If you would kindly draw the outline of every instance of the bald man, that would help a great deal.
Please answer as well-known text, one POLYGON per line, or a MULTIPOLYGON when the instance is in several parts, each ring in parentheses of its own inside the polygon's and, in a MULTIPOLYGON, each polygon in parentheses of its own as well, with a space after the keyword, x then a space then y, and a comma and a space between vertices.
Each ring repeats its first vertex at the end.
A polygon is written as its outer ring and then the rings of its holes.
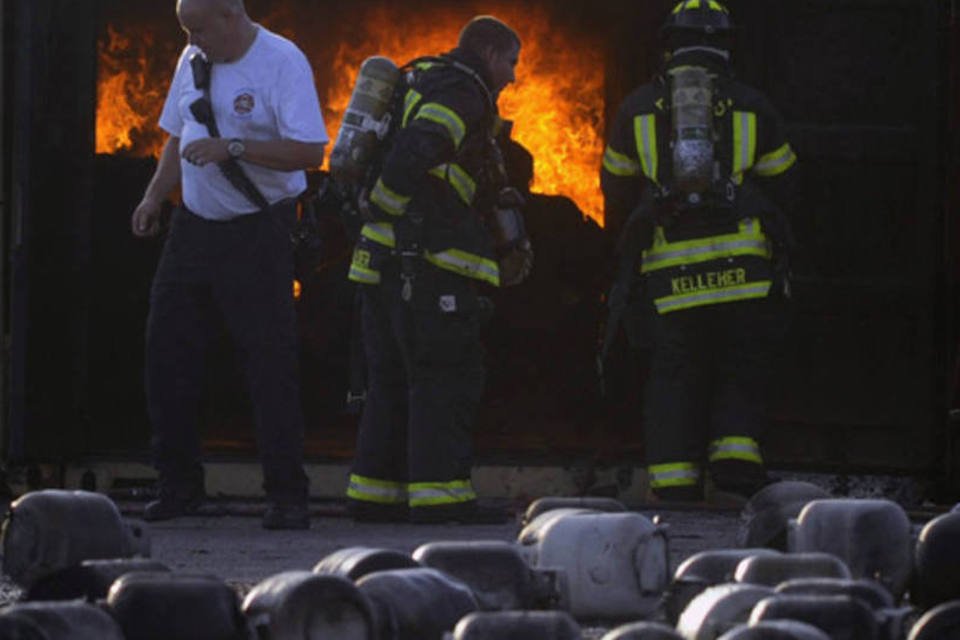
POLYGON ((236 349, 253 407, 268 506, 262 525, 272 529, 308 528, 307 481, 302 465, 303 421, 300 406, 296 320, 292 297, 293 259, 289 232, 296 219, 295 198, 307 188, 304 169, 320 166, 328 139, 309 62, 295 44, 251 21, 241 0, 180 0, 175 11, 189 41, 179 60, 159 124, 169 135, 156 170, 130 221, 134 236, 148 237, 158 234, 161 202, 179 186, 183 203, 175 209, 152 287, 148 320, 145 377, 148 411, 153 427, 153 455, 159 474, 159 498, 145 507, 146 520, 162 520, 197 512, 205 496, 198 416, 205 376, 203 361, 211 340, 224 325, 236 349), (199 73, 190 62, 198 54, 211 64, 208 74, 199 73), (212 135, 202 107, 213 114, 219 136, 212 135), (247 185, 236 178, 236 165, 247 175, 247 185), (203 75, 211 79, 204 90, 203 75))

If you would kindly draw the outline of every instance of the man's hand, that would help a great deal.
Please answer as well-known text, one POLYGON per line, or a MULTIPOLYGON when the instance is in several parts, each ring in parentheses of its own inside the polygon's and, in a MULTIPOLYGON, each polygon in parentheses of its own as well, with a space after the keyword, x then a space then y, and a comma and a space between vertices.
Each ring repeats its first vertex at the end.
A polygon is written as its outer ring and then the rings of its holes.
POLYGON ((529 240, 525 239, 509 251, 499 260, 500 276, 501 287, 508 287, 517 285, 523 282, 532 272, 534 261, 534 253, 529 240))
POLYGON ((230 155, 227 149, 229 141, 222 138, 201 138, 190 143, 183 148, 181 155, 187 162, 196 166, 202 167, 210 163, 218 164, 228 159, 230 155))
POLYGON ((142 238, 152 237, 158 234, 160 227, 161 207, 161 203, 150 199, 143 199, 133 213, 131 219, 131 229, 134 236, 142 238))

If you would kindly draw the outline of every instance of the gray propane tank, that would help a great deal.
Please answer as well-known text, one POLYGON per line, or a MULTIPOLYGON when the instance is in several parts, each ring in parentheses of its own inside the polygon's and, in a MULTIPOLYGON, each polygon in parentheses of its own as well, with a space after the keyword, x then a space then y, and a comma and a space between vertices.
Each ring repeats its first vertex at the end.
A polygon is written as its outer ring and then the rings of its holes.
POLYGON ((530 566, 544 570, 563 571, 566 575, 570 612, 577 618, 621 619, 644 618, 656 610, 669 577, 669 559, 665 529, 638 513, 602 513, 573 509, 560 509, 546 512, 539 516, 521 532, 520 539, 530 566))
POLYGON ((257 637, 273 640, 324 640, 330 638, 341 640, 375 640, 375 623, 370 602, 349 579, 333 575, 319 575, 305 571, 292 571, 274 575, 258 583, 243 601, 242 609, 257 637))
POLYGON ((149 539, 145 525, 135 521, 125 522, 114 503, 104 495, 83 491, 43 490, 26 494, 12 503, 2 528, 3 572, 22 587, 28 588, 39 580, 56 572, 78 564, 85 560, 123 558, 138 555, 149 555, 149 539))

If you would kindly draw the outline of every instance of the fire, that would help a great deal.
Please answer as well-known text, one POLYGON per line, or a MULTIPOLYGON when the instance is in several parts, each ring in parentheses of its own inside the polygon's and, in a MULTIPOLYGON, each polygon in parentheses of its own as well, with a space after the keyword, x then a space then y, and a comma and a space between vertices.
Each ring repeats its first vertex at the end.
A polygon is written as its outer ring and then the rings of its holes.
MULTIPOLYGON (((159 155, 165 137, 156 125, 163 105, 168 80, 158 81, 151 64, 153 59, 147 53, 155 50, 152 34, 145 30, 135 38, 125 37, 112 27, 108 27, 106 35, 98 44, 99 56, 96 126, 96 153, 130 152, 136 155, 159 155)), ((168 59, 165 64, 173 64, 168 59)))
MULTIPOLYGON (((553 23, 548 12, 505 2, 495 7, 483 7, 515 28, 523 41, 516 83, 505 90, 499 100, 501 116, 514 121, 513 138, 531 152, 534 158, 533 192, 568 196, 588 216, 603 224, 603 208, 598 175, 603 149, 603 62, 600 44, 553 23)), ((334 139, 351 94, 353 82, 364 59, 372 55, 384 55, 399 65, 419 56, 440 53, 454 46, 461 26, 475 13, 470 6, 431 10, 429 18, 397 5, 384 3, 367 11, 361 20, 353 21, 350 37, 342 39, 331 62, 314 40, 297 36, 297 19, 281 8, 261 22, 299 43, 313 63, 330 135, 334 139)), ((147 54, 153 45, 148 38, 140 38, 132 54, 130 41, 125 41, 110 29, 106 41, 101 43, 97 130, 97 152, 108 153, 123 151, 138 155, 159 155, 163 137, 156 127, 170 75, 151 74, 147 54)))

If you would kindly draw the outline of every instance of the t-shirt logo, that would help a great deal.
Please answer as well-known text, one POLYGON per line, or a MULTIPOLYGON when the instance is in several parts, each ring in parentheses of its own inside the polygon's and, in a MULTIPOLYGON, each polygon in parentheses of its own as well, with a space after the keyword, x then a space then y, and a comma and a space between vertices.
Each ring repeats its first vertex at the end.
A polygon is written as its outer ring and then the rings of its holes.
POLYGON ((254 95, 248 90, 241 90, 235 97, 233 103, 233 110, 235 116, 243 118, 249 117, 252 113, 256 105, 254 95))

